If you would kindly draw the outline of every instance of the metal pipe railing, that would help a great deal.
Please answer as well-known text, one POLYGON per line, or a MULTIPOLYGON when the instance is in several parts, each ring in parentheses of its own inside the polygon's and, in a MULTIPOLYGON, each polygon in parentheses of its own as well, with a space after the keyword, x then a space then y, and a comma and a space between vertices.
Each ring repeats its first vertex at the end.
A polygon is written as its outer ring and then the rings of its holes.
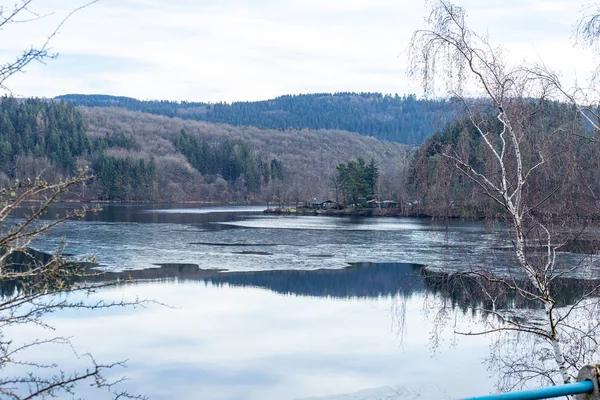
POLYGON ((537 400, 553 398, 564 396, 580 394, 593 394, 595 387, 594 383, 590 380, 586 380, 580 382, 549 387, 522 391, 505 393, 496 395, 490 395, 486 396, 469 398, 464 400, 537 400))
POLYGON ((572 383, 543 388, 485 396, 468 398, 463 400, 537 400, 555 398, 565 396, 576 396, 576 400, 600 400, 600 363, 593 365, 585 365, 579 370, 576 383, 572 383))

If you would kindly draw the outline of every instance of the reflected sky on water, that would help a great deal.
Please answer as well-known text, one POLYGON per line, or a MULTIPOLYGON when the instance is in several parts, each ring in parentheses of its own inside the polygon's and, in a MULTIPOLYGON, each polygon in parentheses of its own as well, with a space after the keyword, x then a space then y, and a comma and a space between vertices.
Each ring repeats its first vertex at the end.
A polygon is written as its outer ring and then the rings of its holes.
MULTIPOLYGON (((174 308, 155 305, 144 308, 93 312, 69 311, 54 315, 47 321, 60 328, 54 333, 72 336, 74 345, 80 353, 91 352, 98 361, 129 359, 125 386, 135 392, 142 392, 155 399, 292 399, 350 393, 370 388, 370 394, 399 393, 392 398, 454 398, 490 391, 492 383, 480 359, 488 353, 486 338, 471 338, 460 340, 454 345, 451 330, 446 330, 441 348, 435 354, 430 348, 431 321, 424 317, 423 294, 409 294, 406 304, 405 330, 400 333, 398 322, 398 299, 391 296, 347 299, 279 294, 269 290, 245 286, 216 285, 197 281, 128 284, 99 293, 105 299, 151 298, 168 304, 174 308), (439 374, 439 380, 432 380, 432 374, 439 374)), ((53 349, 34 355, 38 361, 61 361, 63 366, 78 363, 70 353, 53 349)), ((82 385, 84 397, 90 399, 103 397, 82 385)), ((469 326, 469 321, 458 321, 459 326, 469 326)), ((22 339, 28 335, 20 331, 18 337, 22 339)))
MULTIPOLYGON (((505 245, 495 230, 481 223, 451 221, 447 225, 419 219, 379 218, 346 218, 263 215, 260 207, 210 207, 139 204, 135 205, 108 205, 97 215, 63 224, 36 241, 35 248, 50 252, 66 242, 66 252, 75 256, 96 255, 101 266, 110 271, 121 271, 139 281, 99 292, 101 298, 118 299, 149 298, 172 306, 151 305, 145 308, 98 311, 66 311, 54 314, 47 321, 59 329, 53 333, 71 337, 79 355, 90 351, 98 361, 128 360, 126 388, 154 399, 287 399, 311 398, 348 399, 446 399, 487 393, 493 389, 493 381, 482 362, 488 353, 489 339, 482 336, 456 340, 451 326, 444 330, 439 351, 431 350, 430 336, 435 329, 418 270, 424 265, 460 268, 484 257, 489 264, 495 262, 494 249, 505 245), (399 310, 405 310, 404 319, 400 318, 399 310)), ((59 361, 63 366, 85 365, 72 354, 53 347, 31 355, 40 361, 59 361)), ((459 311, 456 329, 477 330, 477 324, 459 311)), ((10 333, 21 340, 40 334, 35 329, 19 327, 10 333)), ((87 399, 105 398, 83 385, 80 392, 87 399)), ((65 211, 70 205, 59 205, 48 214, 50 218, 65 211)))

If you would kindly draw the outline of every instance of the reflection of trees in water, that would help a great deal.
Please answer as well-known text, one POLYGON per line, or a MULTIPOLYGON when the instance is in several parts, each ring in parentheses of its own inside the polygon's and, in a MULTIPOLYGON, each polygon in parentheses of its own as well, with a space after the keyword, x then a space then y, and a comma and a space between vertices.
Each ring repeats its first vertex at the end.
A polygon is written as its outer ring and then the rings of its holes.
MULTIPOLYGON (((4 273, 5 277, 10 276, 10 272, 20 273, 29 271, 33 267, 38 267, 45 264, 48 268, 52 267, 53 259, 51 255, 31 249, 26 252, 15 251, 6 259, 3 265, 4 273)), ((7 298, 22 292, 31 293, 38 293, 34 290, 41 288, 34 283, 39 283, 39 276, 35 275, 31 276, 24 276, 17 279, 10 279, 6 278, 0 280, 0 298, 7 298)), ((64 269, 70 266, 65 264, 64 269)), ((74 263, 73 267, 78 267, 74 263)))
POLYGON ((267 289, 277 293, 321 297, 348 298, 374 298, 402 293, 407 296, 414 291, 423 291, 423 284, 420 271, 422 266, 414 264, 394 263, 357 263, 343 269, 297 270, 251 271, 230 272, 219 270, 204 270, 193 264, 164 264, 157 268, 151 268, 143 270, 133 270, 116 273, 107 273, 106 277, 128 280, 166 280, 199 281, 213 284, 217 286, 251 287, 267 289))
MULTIPOLYGON (((532 379, 535 383, 541 378, 550 379, 556 371, 552 353, 545 350, 543 338, 505 329, 525 324, 535 324, 545 312, 538 304, 507 287, 508 280, 493 281, 489 276, 478 276, 472 273, 447 273, 431 270, 415 264, 391 263, 359 263, 340 270, 293 270, 229 272, 220 270, 204 270, 193 264, 166 264, 143 270, 131 270, 86 276, 86 280, 99 282, 120 280, 126 284, 154 281, 192 281, 208 283, 217 286, 246 287, 260 288, 286 295, 309 296, 342 299, 391 298, 393 322, 401 334, 405 324, 406 306, 414 293, 419 293, 419 301, 424 300, 423 312, 433 323, 432 331, 428 333, 431 340, 430 345, 435 348, 442 338, 441 333, 444 329, 456 330, 457 315, 468 323, 470 329, 493 332, 488 367, 502 378, 499 387, 508 389, 514 382, 532 379), (515 365, 527 365, 531 367, 527 372, 511 369, 515 365)), ((557 307, 576 304, 583 298, 596 295, 600 282, 556 277, 552 283, 557 307)), ((597 324, 600 308, 586 306, 575 310, 571 317, 578 323, 572 325, 577 329, 579 320, 597 324)), ((563 343, 567 360, 574 362, 587 361, 582 359, 580 343, 565 334, 563 343)), ((14 295, 30 285, 12 280, 0 281, 0 295, 6 298, 14 295)), ((24 265, 33 261, 30 255, 20 254, 12 261, 17 265, 24 265)), ((34 256, 47 261, 49 255, 32 251, 34 256)), ((519 282, 513 286, 528 291, 526 283, 519 282)), ((467 335, 479 334, 468 331, 467 335)))
MULTIPOLYGON (((534 292, 534 288, 526 280, 518 281, 518 285, 509 285, 511 281, 499 280, 495 282, 486 277, 480 277, 470 273, 451 273, 437 272, 424 268, 421 269, 424 286, 427 293, 438 295, 449 302, 448 305, 454 308, 459 308, 465 311, 473 309, 482 310, 523 309, 541 309, 540 305, 524 296, 518 294, 511 286, 518 287, 522 290, 534 292)), ((553 290, 557 307, 571 305, 581 300, 582 296, 600 295, 600 280, 585 280, 570 278, 555 278, 553 282, 553 290)))
MULTIPOLYGON (((423 280, 427 295, 425 308, 433 311, 431 317, 434 324, 431 337, 433 346, 439 344, 442 330, 449 329, 465 336, 490 334, 490 353, 486 361, 489 370, 498 376, 498 390, 511 390, 524 384, 538 385, 559 384, 560 373, 558 369, 550 337, 538 334, 532 335, 531 330, 542 325, 547 311, 530 293, 536 293, 529 281, 525 280, 495 278, 482 272, 458 273, 442 273, 423 269, 423 280), (476 324, 463 331, 453 325, 454 318, 460 312, 468 314, 476 324)), ((598 349, 595 331, 599 327, 600 304, 597 300, 600 294, 600 280, 585 280, 570 278, 556 277, 551 281, 555 310, 562 318, 559 330, 564 357, 567 363, 574 366, 592 363, 597 359, 598 349)))
POLYGON ((312 270, 239 272, 221 273, 204 280, 217 285, 245 286, 265 288, 278 293, 322 297, 349 298, 374 298, 393 295, 399 292, 405 295, 423 290, 422 280, 418 272, 422 267, 414 264, 394 263, 358 263, 346 268, 337 270, 326 269, 312 270))
MULTIPOLYGON (((96 275, 86 276, 86 280, 98 282, 120 280, 126 283, 149 281, 173 280, 206 282, 219 286, 228 285, 236 287, 251 287, 267 289, 277 293, 305 296, 342 298, 374 298, 400 294, 407 296, 413 292, 424 290, 421 272, 422 266, 414 264, 394 263, 357 263, 343 269, 254 271, 229 272, 221 270, 210 270, 200 269, 196 264, 163 264, 159 266, 142 270, 128 270, 117 272, 108 272, 96 275)), ((0 296, 12 296, 20 287, 19 282, 10 281, 0 281, 0 296)), ((32 260, 29 255, 22 254, 20 262, 24 264, 32 260)), ((51 256, 40 252, 31 251, 37 258, 47 258, 51 256)))
MULTIPOLYGON (((85 278, 90 281, 112 281, 118 279, 124 282, 167 280, 198 281, 209 283, 219 286, 228 285, 236 287, 251 287, 267 289, 277 293, 321 297, 348 298, 374 298, 393 295, 409 296, 416 291, 438 297, 453 309, 458 308, 465 312, 475 309, 479 310, 522 309, 537 307, 534 303, 507 289, 503 283, 492 283, 485 279, 479 279, 472 275, 432 271, 418 264, 396 263, 357 263, 343 269, 297 270, 252 271, 229 272, 215 269, 211 270, 201 269, 195 264, 162 264, 154 268, 108 272, 85 278)), ((557 294, 557 306, 573 304, 585 293, 595 292, 600 284, 599 280, 580 280, 569 278, 557 278, 554 283, 554 289, 557 294)), ((11 261, 16 268, 26 268, 26 264, 48 262, 52 256, 31 249, 28 254, 16 252, 11 261)), ((0 296, 4 297, 11 296, 23 287, 22 283, 14 280, 0 281, 0 296)))

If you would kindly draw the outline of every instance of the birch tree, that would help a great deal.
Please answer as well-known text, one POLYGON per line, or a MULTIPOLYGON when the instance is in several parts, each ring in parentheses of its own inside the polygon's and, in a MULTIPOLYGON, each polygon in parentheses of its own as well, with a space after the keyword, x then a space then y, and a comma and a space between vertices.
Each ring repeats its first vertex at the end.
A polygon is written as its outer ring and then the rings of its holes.
POLYGON ((496 206, 508 229, 513 252, 503 265, 490 266, 474 265, 463 275, 479 285, 478 293, 489 301, 472 306, 485 316, 486 329, 476 332, 460 332, 469 335, 492 334, 499 340, 515 340, 515 336, 531 338, 529 348, 522 354, 507 352, 501 357, 493 352, 491 360, 502 367, 503 389, 511 389, 534 379, 549 380, 552 384, 572 382, 579 368, 597 357, 600 335, 597 318, 586 319, 599 310, 597 285, 586 286, 570 304, 562 304, 557 300, 555 289, 559 280, 590 269, 583 259, 578 262, 563 262, 557 252, 580 234, 583 227, 574 205, 556 197, 564 183, 577 183, 577 166, 572 163, 568 166, 560 164, 569 158, 572 141, 585 134, 585 122, 596 128, 596 115, 577 98, 582 92, 564 90, 555 74, 537 66, 511 65, 503 58, 502 48, 493 46, 487 38, 469 30, 465 10, 444 0, 434 2, 427 20, 428 28, 414 32, 410 47, 410 70, 414 78, 419 79, 427 95, 436 94, 441 85, 446 95, 461 103, 465 115, 460 123, 471 134, 461 136, 468 141, 477 141, 481 154, 474 158, 466 149, 473 145, 456 140, 439 149, 442 159, 456 169, 496 206), (574 108, 561 122, 553 125, 536 124, 548 101, 565 98, 574 108), (530 313, 498 305, 497 298, 508 294, 521 298, 541 310, 530 313), (532 184, 545 179, 550 183, 544 188, 532 184))

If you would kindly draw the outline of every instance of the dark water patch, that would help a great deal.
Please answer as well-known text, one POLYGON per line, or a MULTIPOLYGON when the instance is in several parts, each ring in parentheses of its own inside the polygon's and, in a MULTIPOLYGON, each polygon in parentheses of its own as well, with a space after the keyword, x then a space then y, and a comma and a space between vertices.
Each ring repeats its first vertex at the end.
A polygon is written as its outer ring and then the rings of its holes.
MULTIPOLYGON (((517 290, 510 289, 511 286, 520 288, 530 293, 537 293, 535 289, 528 279, 508 278, 505 282, 492 276, 487 277, 466 273, 451 273, 435 271, 423 267, 422 272, 422 278, 427 292, 439 295, 443 298, 449 300, 452 307, 458 307, 466 311, 476 309, 482 310, 521 309, 541 308, 540 302, 531 300, 519 294, 517 290)), ((600 279, 591 280, 562 277, 555 277, 552 282, 553 299, 558 307, 571 305, 581 300, 582 295, 593 297, 600 297, 600 279)))
POLYGON ((249 255, 257 255, 266 256, 273 255, 273 253, 258 251, 241 251, 239 252, 232 252, 232 254, 249 255))
POLYGON ((374 298, 393 295, 399 292, 407 294, 424 289, 419 271, 423 266, 414 264, 394 263, 357 263, 343 269, 300 270, 282 271, 232 272, 215 275, 205 280, 217 285, 226 284, 233 286, 245 286, 265 288, 281 294, 289 294, 320 297, 349 298, 374 298))
POLYGON ((161 264, 153 264, 159 266, 156 268, 152 268, 132 270, 127 270, 116 272, 105 272, 98 276, 96 280, 116 280, 116 279, 128 281, 133 280, 162 280, 175 279, 182 280, 201 281, 207 277, 226 271, 221 269, 200 269, 197 264, 173 263, 163 263, 161 264))
POLYGON ((160 268, 149 268, 141 270, 130 270, 106 273, 93 278, 97 280, 114 280, 118 279, 123 281, 176 279, 182 281, 196 281, 210 283, 218 286, 223 285, 262 288, 278 293, 318 297, 351 298, 376 298, 400 293, 405 295, 424 290, 421 274, 422 265, 398 263, 357 263, 342 269, 252 271, 231 272, 217 269, 201 269, 195 264, 173 264, 160 264, 160 268))
MULTIPOLYGON (((100 224, 126 223, 177 224, 189 226, 198 225, 203 227, 207 230, 216 231, 233 229, 236 227, 223 225, 220 223, 242 220, 250 215, 261 215, 262 211, 243 210, 232 213, 224 213, 209 205, 187 204, 132 203, 95 203, 86 205, 92 207, 102 207, 97 212, 86 215, 83 220, 100 224), (206 211, 197 213, 193 210, 206 211)), ((79 203, 55 203, 49 212, 42 216, 42 219, 53 219, 64 216, 67 212, 80 208, 87 204, 79 203)), ((26 206, 16 210, 12 217, 22 218, 30 212, 26 206)), ((234 206, 231 211, 236 211, 234 206)))
POLYGON ((333 258, 334 256, 335 255, 327 254, 316 254, 312 255, 307 255, 307 257, 312 258, 333 258))
MULTIPOLYGON (((158 264, 153 264, 165 270, 166 271, 171 271, 175 273, 175 274, 180 271, 199 269, 198 265, 197 264, 175 263, 156 263, 158 264)), ((143 270, 136 270, 132 269, 128 271, 145 271, 143 270)))
POLYGON ((598 254, 600 251, 600 240, 594 239, 574 239, 576 240, 571 240, 556 250, 559 252, 566 252, 578 254, 598 254))
POLYGON ((226 247, 260 247, 279 246, 279 244, 267 243, 269 244, 257 243, 222 243, 202 242, 194 242, 188 244, 193 245, 207 246, 226 247))

